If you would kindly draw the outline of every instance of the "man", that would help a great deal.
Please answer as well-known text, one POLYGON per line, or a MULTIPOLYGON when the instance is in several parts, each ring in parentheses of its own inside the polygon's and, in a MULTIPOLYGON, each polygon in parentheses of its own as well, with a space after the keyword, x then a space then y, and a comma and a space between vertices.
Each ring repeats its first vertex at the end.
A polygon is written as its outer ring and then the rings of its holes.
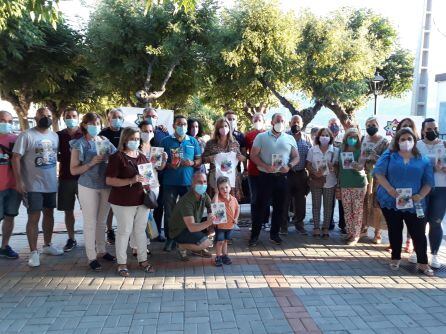
MULTIPOLYGON (((288 204, 286 201, 287 197, 287 175, 290 169, 291 169, 300 162, 295 139, 290 135, 285 133, 285 120, 283 114, 277 113, 272 116, 272 130, 258 134, 254 141, 250 154, 250 158, 257 166, 259 170, 258 188, 262 190, 257 193, 256 207, 262 208, 272 203, 273 210, 272 214, 270 234, 270 241, 280 246, 282 241, 279 235, 280 226, 282 226, 288 204)), ((264 211, 257 210, 252 218, 252 228, 249 246, 254 246, 257 244, 262 224, 266 219, 264 211)))
POLYGON ((65 223, 68 235, 67 241, 63 251, 68 252, 77 246, 77 242, 75 239, 74 227, 75 223, 74 210, 75 200, 78 193, 78 188, 77 184, 78 176, 73 176, 70 171, 71 152, 69 142, 74 139, 78 139, 82 137, 82 133, 79 127, 78 111, 74 108, 67 108, 63 115, 67 128, 57 132, 59 138, 58 161, 60 162, 59 171, 59 178, 57 202, 57 210, 65 212, 65 223))
MULTIPOLYGON (((233 137, 236 139, 239 144, 241 154, 246 157, 247 154, 245 137, 242 132, 238 131, 237 126, 238 128, 237 121, 237 115, 233 110, 229 110, 224 113, 224 116, 228 121, 230 125, 232 132, 233 137)), ((245 170, 247 170, 247 164, 246 159, 243 163, 244 169, 245 170)))
POLYGON ((11 259, 16 259, 20 256, 9 246, 9 242, 14 226, 14 217, 18 215, 21 199, 22 198, 16 188, 16 183, 11 164, 12 150, 17 137, 18 136, 12 133, 13 116, 7 111, 0 110, 0 223, 2 220, 2 241, 0 251, 0 257, 11 259))
POLYGON ((63 254, 63 250, 55 248, 51 243, 54 224, 54 215, 53 211, 56 206, 57 178, 57 160, 58 138, 57 134, 50 130, 52 123, 52 112, 47 108, 39 108, 36 112, 35 118, 37 126, 21 133, 18 137, 13 149, 13 170, 16 181, 17 191, 24 196, 25 205, 28 212, 28 220, 26 228, 28 240, 31 252, 28 265, 32 267, 40 266, 40 256, 37 249, 38 225, 42 211, 43 213, 43 220, 42 224, 44 239, 43 253, 51 255, 59 255, 63 254))
POLYGON ((179 255, 181 260, 188 261, 187 250, 191 250, 194 254, 205 252, 212 244, 211 240, 202 231, 213 224, 213 217, 211 213, 211 202, 210 197, 206 194, 207 184, 207 178, 205 174, 201 172, 196 172, 193 176, 191 188, 184 196, 180 198, 173 211, 169 223, 169 236, 174 239, 178 246, 179 255), (202 219, 205 207, 207 209, 208 217, 206 221, 202 223, 202 219))
POLYGON ((174 122, 173 126, 175 130, 173 135, 164 138, 161 142, 161 146, 168 155, 167 165, 164 171, 163 179, 164 195, 163 193, 165 232, 167 240, 164 249, 166 251, 171 251, 174 246, 174 241, 169 233, 169 227, 171 215, 178 198, 184 195, 188 192, 191 185, 194 168, 201 165, 201 149, 198 141, 194 138, 186 135, 187 129, 187 118, 181 115, 174 116, 174 122))
MULTIPOLYGON (((151 107, 146 107, 143 112, 143 119, 151 124, 154 128, 154 141, 153 146, 157 147, 161 147, 161 142, 164 138, 169 136, 167 129, 163 124, 158 124, 159 120, 158 115, 156 109, 151 107)), ((156 240, 160 242, 164 242, 165 238, 161 234, 161 230, 163 214, 164 209, 163 198, 164 194, 163 179, 164 172, 159 170, 158 175, 158 179, 160 186, 159 194, 157 200, 158 206, 153 213, 153 217, 156 223, 159 232, 160 232, 158 237, 156 240)))
MULTIPOLYGON (((306 213, 306 197, 309 193, 308 182, 308 174, 305 168, 306 161, 308 152, 312 145, 311 137, 302 132, 303 122, 302 118, 298 115, 293 115, 289 123, 291 131, 288 133, 293 136, 296 142, 299 155, 299 163, 289 171, 288 175, 289 195, 292 202, 294 215, 293 222, 298 233, 306 235, 307 233, 304 227, 304 221, 306 213)), ((281 228, 281 234, 288 234, 287 218, 281 228)), ((288 218, 287 215, 284 217, 288 218)))

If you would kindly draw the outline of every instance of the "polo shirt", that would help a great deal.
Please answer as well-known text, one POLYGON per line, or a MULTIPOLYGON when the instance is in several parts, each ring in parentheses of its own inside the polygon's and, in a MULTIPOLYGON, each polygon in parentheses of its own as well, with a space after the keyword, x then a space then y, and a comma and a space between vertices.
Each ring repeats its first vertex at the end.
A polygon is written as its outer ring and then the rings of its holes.
POLYGON ((165 138, 169 136, 169 133, 161 130, 160 128, 156 127, 154 132, 153 145, 153 146, 160 147, 161 143, 161 141, 165 138))
MULTIPOLYGON (((173 134, 162 139, 161 146, 168 155, 167 163, 171 163, 173 150, 179 149, 179 153, 182 160, 194 160, 199 157, 201 157, 201 148, 199 142, 193 137, 186 135, 181 143, 173 134)), ((164 170, 163 181, 163 185, 176 186, 190 186, 192 183, 192 179, 194 171, 194 167, 182 166, 175 169, 168 167, 164 170)))
MULTIPOLYGON (((297 145, 295 139, 291 135, 284 133, 280 133, 279 137, 275 137, 270 130, 257 135, 252 146, 260 149, 259 157, 265 164, 272 165, 272 154, 278 154, 282 155, 283 159, 285 165, 289 163, 292 149, 293 148, 297 149, 297 145)), ((266 173, 264 169, 259 166, 258 167, 259 170, 266 173)))

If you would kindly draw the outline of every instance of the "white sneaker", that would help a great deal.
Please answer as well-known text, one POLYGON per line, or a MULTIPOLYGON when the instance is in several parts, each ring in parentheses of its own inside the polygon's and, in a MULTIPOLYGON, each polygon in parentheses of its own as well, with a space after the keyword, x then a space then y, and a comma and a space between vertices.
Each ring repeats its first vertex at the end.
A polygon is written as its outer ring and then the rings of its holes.
POLYGON ((441 265, 443 264, 440 263, 437 255, 432 255, 431 262, 431 267, 437 269, 441 268, 441 265))
POLYGON ((38 251, 33 251, 30 253, 30 257, 28 261, 28 265, 31 267, 36 267, 40 266, 40 255, 38 251))
POLYGON ((416 252, 412 252, 408 259, 409 262, 415 264, 417 263, 417 256, 416 252))
POLYGON ((56 256, 64 254, 64 251, 55 247, 51 244, 47 246, 43 246, 42 251, 43 254, 46 254, 56 256))

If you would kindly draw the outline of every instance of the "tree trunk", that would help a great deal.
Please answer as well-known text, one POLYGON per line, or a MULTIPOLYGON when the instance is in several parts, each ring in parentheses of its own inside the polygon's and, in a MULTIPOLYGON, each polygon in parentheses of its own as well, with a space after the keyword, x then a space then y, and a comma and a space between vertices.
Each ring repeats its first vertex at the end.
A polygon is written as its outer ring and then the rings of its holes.
POLYGON ((21 95, 17 95, 11 92, 7 92, 1 95, 5 100, 11 103, 18 117, 20 128, 23 131, 29 128, 28 118, 28 114, 31 102, 26 96, 21 95))
POLYGON ((346 130, 353 127, 357 127, 359 131, 359 129, 354 114, 354 110, 346 110, 336 103, 333 103, 328 101, 324 101, 323 105, 333 111, 334 113, 338 118, 341 124, 344 128, 346 130))

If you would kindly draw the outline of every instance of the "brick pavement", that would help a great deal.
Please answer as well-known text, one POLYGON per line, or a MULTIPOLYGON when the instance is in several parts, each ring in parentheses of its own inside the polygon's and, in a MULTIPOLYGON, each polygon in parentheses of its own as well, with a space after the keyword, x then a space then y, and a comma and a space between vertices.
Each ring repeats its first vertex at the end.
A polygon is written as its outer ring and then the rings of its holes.
MULTIPOLYGON (((216 269, 209 259, 193 258, 187 263, 178 262, 175 255, 162 252, 160 243, 151 245, 154 255, 152 260, 158 271, 154 274, 145 274, 137 269, 137 260, 130 258, 131 277, 125 279, 117 276, 113 265, 105 264, 102 273, 89 272, 85 256, 82 234, 77 235, 80 246, 72 252, 60 257, 42 256, 40 268, 30 268, 26 265, 29 252, 24 235, 12 237, 12 246, 20 251, 21 259, 16 261, 0 260, 0 333, 241 333, 446 333, 446 278, 430 278, 417 275, 409 265, 396 272, 389 270, 387 264, 389 255, 384 246, 361 243, 355 247, 344 246, 336 233, 329 241, 290 233, 282 246, 270 245, 264 232, 260 245, 249 250, 245 243, 250 231, 244 227, 236 236, 235 242, 230 248, 234 264, 216 269)), ((16 232, 24 231, 25 214, 21 211, 16 232)), ((55 234, 54 243, 64 245, 66 234, 55 234)), ((56 215, 56 230, 64 230, 61 215, 56 215)), ((443 250, 441 256, 446 261, 443 250)))

